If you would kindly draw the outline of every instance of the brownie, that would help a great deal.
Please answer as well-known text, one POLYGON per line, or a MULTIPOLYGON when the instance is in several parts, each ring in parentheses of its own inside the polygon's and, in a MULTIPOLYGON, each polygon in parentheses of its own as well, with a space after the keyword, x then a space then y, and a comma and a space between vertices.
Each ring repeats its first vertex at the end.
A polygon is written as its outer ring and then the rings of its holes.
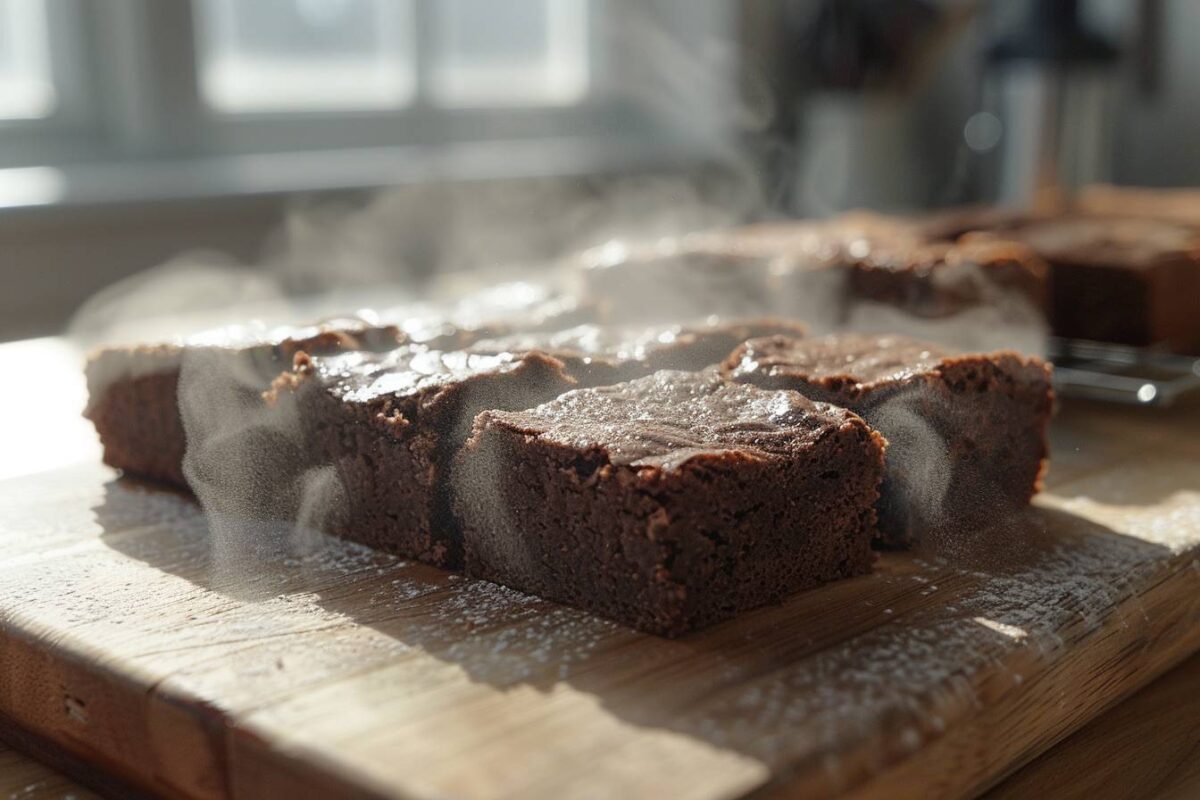
POLYGON ((908 222, 917 236, 924 242, 952 242, 971 232, 984 231, 1000 234, 1039 219, 1046 218, 1057 212, 1045 210, 1034 211, 993 205, 968 205, 943 208, 908 218, 908 222))
MULTIPOLYGON (((851 212, 821 221, 781 221, 686 236, 642 248, 609 247, 607 260, 595 255, 585 271, 587 292, 615 319, 687 318, 701 313, 766 314, 803 320, 817 333, 861 326, 879 316, 888 320, 943 321, 976 309, 989 308, 996 323, 989 341, 1008 341, 1000 327, 1041 329, 1046 295, 1047 267, 1032 249, 993 232, 989 237, 960 242, 951 240, 968 223, 965 214, 954 218, 897 217, 867 212, 851 212)), ((927 334, 954 341, 959 329, 949 325, 924 325, 927 334)), ((971 213, 970 219, 999 226, 1001 214, 971 213)))
POLYGON ((491 353, 542 351, 562 361, 567 371, 581 387, 599 386, 634 379, 662 369, 693 371, 719 363, 740 343, 751 338, 777 334, 803 336, 805 327, 797 323, 764 318, 747 320, 723 321, 716 319, 693 325, 673 325, 669 324, 610 326, 582 325, 563 331, 519 334, 477 342, 470 348, 471 352, 491 353))
POLYGON ((1159 188, 1101 185, 1097 184, 1084 187, 1075 198, 1073 206, 1076 211, 1086 214, 1147 218, 1196 226, 1200 226, 1200 188, 1159 188))
POLYGON ((881 243, 871 247, 862 255, 853 259, 849 292, 856 301, 871 301, 899 308, 914 316, 925 318, 946 318, 979 305, 999 303, 1004 294, 1023 299, 1033 308, 1045 307, 1046 267, 1039 257, 1027 246, 1009 240, 979 237, 954 243, 900 244, 881 243))
POLYGON ((555 397, 574 386, 560 362, 541 353, 487 355, 432 350, 422 345, 408 345, 383 353, 352 352, 323 356, 297 355, 292 370, 280 376, 267 396, 270 405, 295 408, 304 439, 304 460, 313 470, 331 469, 324 487, 329 494, 324 508, 306 510, 306 522, 335 535, 437 566, 456 567, 461 563, 461 544, 449 512, 447 472, 450 458, 467 438, 474 415, 485 409, 524 409, 555 397))
POLYGON ((1144 218, 1075 215, 1037 221, 1004 233, 1025 242, 1050 264, 1051 325, 1058 336, 1140 346, 1163 344, 1177 352, 1200 353, 1200 228, 1177 222, 1144 218))
POLYGON ((472 436, 456 461, 454 507, 462 530, 468 574, 590 611, 655 634, 677 635, 828 581, 868 572, 872 563, 873 508, 882 471, 884 441, 853 413, 786 391, 769 391, 723 381, 714 369, 700 373, 665 371, 619 385, 572 391, 549 403, 521 412, 487 411, 477 418, 472 436))
POLYGON ((261 394, 279 373, 289 367, 294 353, 324 354, 344 350, 385 351, 406 342, 420 342, 436 349, 458 349, 484 337, 504 336, 514 331, 555 329, 593 320, 591 305, 559 290, 534 282, 509 282, 466 295, 445 309, 426 302, 387 309, 376 317, 331 319, 305 327, 232 326, 170 344, 104 348, 90 357, 86 371, 90 399, 84 414, 93 421, 102 441, 105 462, 129 473, 186 489, 190 486, 183 466, 187 438, 179 398, 180 370, 186 358, 199 372, 221 373, 197 389, 196 417, 205 417, 206 393, 221 392, 211 405, 221 404, 225 414, 255 415, 261 394))
POLYGON ((1009 352, 955 355, 931 344, 904 337, 842 334, 807 340, 773 336, 749 341, 733 352, 721 370, 728 379, 765 388, 795 390, 814 400, 837 404, 857 412, 889 441, 888 463, 879 506, 880 543, 902 547, 925 535, 955 534, 982 527, 1004 510, 1024 506, 1039 489, 1048 450, 1047 429, 1053 403, 1050 370, 1042 360, 1009 352))
POLYGON ((354 318, 334 319, 306 327, 239 326, 192 337, 179 344, 103 348, 91 356, 85 369, 89 398, 84 414, 92 421, 100 437, 105 463, 134 475, 188 488, 182 464, 187 440, 178 399, 180 373, 185 357, 211 357, 239 383, 244 385, 246 400, 253 402, 298 351, 327 352, 345 349, 385 349, 396 346, 403 337, 395 327, 354 318))

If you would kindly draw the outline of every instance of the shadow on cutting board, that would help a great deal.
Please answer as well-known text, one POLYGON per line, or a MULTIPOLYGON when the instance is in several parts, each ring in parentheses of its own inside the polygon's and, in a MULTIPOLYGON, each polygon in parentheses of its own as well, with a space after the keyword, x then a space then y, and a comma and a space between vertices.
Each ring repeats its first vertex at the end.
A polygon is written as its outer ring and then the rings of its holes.
MULTIPOLYGON (((1055 659, 1075 640, 1110 620, 1141 578, 1165 567, 1170 552, 1069 513, 1036 507, 1002 520, 997 535, 942 545, 921 553, 883 553, 876 574, 823 587, 676 641, 643 635, 602 619, 494 585, 406 562, 356 545, 283 525, 222 526, 212 531, 197 506, 185 497, 122 478, 106 484, 104 499, 94 510, 105 543, 115 550, 226 598, 226 619, 258 606, 284 611, 316 602, 321 623, 370 628, 376 635, 352 655, 354 673, 387 664, 403 653, 420 653, 461 669, 469 680, 503 691, 526 686, 544 692, 564 685, 594 697, 608 712, 633 725, 663 728, 777 765, 797 766, 886 729, 900 733, 872 750, 873 769, 901 757, 951 725, 956 717, 1016 687, 1041 661, 1055 659)), ((259 614, 249 631, 243 625, 236 663, 258 671, 265 664, 302 672, 316 661, 348 657, 316 648, 301 624, 291 636, 280 636, 270 615, 259 614), (253 625, 263 626, 256 644, 253 625)), ((228 668, 236 660, 216 654, 208 665, 199 656, 189 670, 228 668)), ((311 680, 328 681, 331 661, 323 661, 311 680)), ((292 693, 304 690, 304 675, 286 681, 292 693)), ((261 702, 270 702, 270 681, 261 702)))

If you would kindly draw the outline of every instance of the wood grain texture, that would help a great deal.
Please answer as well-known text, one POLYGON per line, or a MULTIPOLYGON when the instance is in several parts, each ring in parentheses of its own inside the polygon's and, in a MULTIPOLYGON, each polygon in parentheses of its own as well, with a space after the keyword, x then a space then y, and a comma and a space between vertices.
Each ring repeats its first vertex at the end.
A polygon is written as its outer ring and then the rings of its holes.
POLYGON ((354 796, 371 797, 777 796, 956 797, 980 792, 1200 647, 1200 411, 1193 407, 1158 416, 1083 406, 1065 409, 1056 426, 1050 489, 1029 512, 998 521, 996 535, 915 554, 888 554, 874 576, 840 582, 675 642, 644 636, 579 612, 315 535, 264 526, 209 525, 187 498, 117 478, 100 464, 84 463, 0 483, 0 712, 67 751, 153 792, 188 797, 354 796))
POLYGON ((57 771, 7 746, 0 744, 0 796, 9 800, 96 800, 98 796, 57 771))
POLYGON ((1047 752, 987 794, 988 800, 1035 797, 1076 798, 1123 798, 1127 800, 1147 800, 1200 797, 1200 655, 1193 658, 1087 725, 1064 742, 1047 752))

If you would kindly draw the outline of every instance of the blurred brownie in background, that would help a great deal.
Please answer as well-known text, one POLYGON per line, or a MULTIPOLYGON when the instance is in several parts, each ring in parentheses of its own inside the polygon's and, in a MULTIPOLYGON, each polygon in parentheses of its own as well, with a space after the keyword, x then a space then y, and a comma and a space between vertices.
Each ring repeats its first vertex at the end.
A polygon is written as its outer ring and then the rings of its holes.
POLYGON ((872 243, 851 259, 850 293, 855 300, 880 303, 901 309, 914 316, 933 319, 949 317, 966 310, 983 305, 1001 306, 1005 301, 1020 301, 1035 309, 1043 309, 1046 301, 1047 267, 1032 249, 1020 243, 1001 238, 968 238, 958 242, 896 243, 883 241, 872 243))
POLYGON ((1149 188, 1105 185, 1097 184, 1085 187, 1076 196, 1073 206, 1074 210, 1084 214, 1135 217, 1160 220, 1188 225, 1200 226, 1200 188, 1149 188))
MULTIPOLYGON (((939 318, 953 315, 972 307, 998 301, 1001 295, 1011 293, 1037 308, 1044 307, 1046 292, 1046 266, 1030 248, 997 235, 987 240, 956 242, 959 229, 973 221, 1000 219, 1001 215, 980 209, 958 212, 953 220, 948 217, 901 217, 862 211, 849 212, 818 223, 795 223, 798 232, 793 241, 804 246, 806 252, 825 253, 824 261, 834 263, 846 274, 843 303, 849 307, 862 302, 881 303, 921 318, 939 318)), ((742 234, 784 245, 787 241, 785 226, 774 224, 747 228, 742 234)), ((805 285, 785 282, 780 283, 785 297, 802 292, 805 285)), ((802 274, 806 267, 803 261, 796 268, 775 270, 790 277, 802 274)))
POLYGON ((1139 346, 1163 344, 1178 352, 1200 353, 1200 229, 1180 223, 1134 217, 1066 216, 1029 224, 1004 233, 1028 244, 1051 264, 1051 320, 1054 333, 1059 336, 1139 346))
POLYGON ((470 352, 493 354, 541 351, 562 361, 567 371, 581 386, 597 386, 630 380, 663 369, 695 371, 721 362, 733 348, 747 339, 777 334, 804 336, 805 329, 801 324, 784 320, 760 319, 726 321, 715 318, 698 324, 617 325, 613 326, 582 325, 562 331, 525 333, 478 341, 469 348, 470 352))
POLYGON ((706 314, 767 314, 801 320, 817 333, 861 325, 872 316, 876 304, 886 312, 908 316, 918 321, 943 320, 974 309, 992 309, 1002 324, 1011 315, 1017 324, 1039 325, 1046 298, 1046 266, 1029 247, 994 234, 990 239, 958 243, 950 240, 971 221, 1000 219, 979 210, 953 220, 894 216, 861 211, 847 213, 822 221, 778 221, 685 236, 650 247, 625 248, 615 245, 593 253, 584 270, 586 289, 608 319, 693 319, 706 314))

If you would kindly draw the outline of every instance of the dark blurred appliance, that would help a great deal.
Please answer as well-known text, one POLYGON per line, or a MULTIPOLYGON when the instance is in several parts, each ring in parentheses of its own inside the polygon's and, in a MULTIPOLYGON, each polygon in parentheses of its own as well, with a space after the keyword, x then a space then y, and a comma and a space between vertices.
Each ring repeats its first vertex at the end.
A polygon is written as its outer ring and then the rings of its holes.
POLYGON ((1086 184, 1106 181, 1109 177, 1115 94, 1114 82, 1119 53, 1115 46, 1086 28, 1080 18, 1078 0, 1027 0, 1016 25, 997 36, 986 52, 983 97, 984 113, 999 124, 1000 138, 989 170, 991 198, 1002 205, 1030 208, 1057 208, 1074 190, 1086 184))

